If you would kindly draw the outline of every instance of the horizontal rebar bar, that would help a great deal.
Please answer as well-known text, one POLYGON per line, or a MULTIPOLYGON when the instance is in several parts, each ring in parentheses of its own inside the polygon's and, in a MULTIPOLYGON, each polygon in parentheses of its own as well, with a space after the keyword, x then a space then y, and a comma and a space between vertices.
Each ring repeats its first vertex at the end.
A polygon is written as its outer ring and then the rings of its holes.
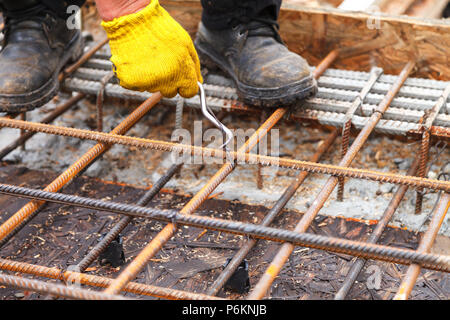
MULTIPOLYGON (((105 288, 111 283, 113 279, 104 277, 81 273, 73 271, 63 270, 54 267, 50 268, 42 266, 4 259, 0 258, 0 269, 43 277, 51 279, 55 279, 70 283, 77 283, 96 287, 105 288)), ((223 300, 223 299, 207 295, 188 292, 179 290, 132 282, 127 285, 123 291, 139 295, 145 295, 160 298, 174 300, 223 300)))
POLYGON ((181 154, 201 155, 206 158, 228 159, 241 161, 246 163, 257 164, 261 164, 265 166, 275 166, 303 171, 307 171, 311 173, 328 174, 336 177, 341 176, 349 178, 371 180, 384 183, 401 184, 407 185, 413 187, 419 187, 450 192, 450 182, 431 179, 414 177, 362 169, 351 168, 291 159, 280 158, 241 152, 225 151, 218 149, 208 148, 163 141, 124 136, 117 134, 105 133, 80 129, 69 128, 43 124, 26 122, 0 117, 0 126, 39 132, 96 141, 106 144, 118 144, 145 149, 150 149, 181 154))
POLYGON ((15 186, 0 183, 0 193, 68 205, 72 205, 96 210, 116 213, 153 220, 155 220, 196 227, 203 228, 242 235, 279 242, 288 242, 294 245, 313 248, 352 255, 368 259, 372 259, 404 264, 418 263, 424 268, 440 271, 450 272, 450 256, 422 253, 412 250, 365 243, 349 240, 279 229, 246 223, 215 218, 184 214, 174 210, 164 210, 127 204, 111 202, 82 197, 15 186))
MULTIPOLYGON (((349 70, 328 68, 318 80, 319 84, 329 87, 334 87, 349 90, 359 91, 370 77, 369 72, 349 70)), ((429 99, 435 99, 439 97, 441 91, 448 85, 448 81, 435 80, 431 79, 410 77, 406 80, 404 85, 398 94, 408 96, 420 99, 424 99, 424 89, 427 94, 429 99)), ((110 60, 110 56, 100 58, 95 56, 88 61, 78 71, 83 71, 92 72, 93 76, 88 78, 99 81, 106 72, 112 70, 113 66, 110 60)), ((389 86, 397 80, 398 76, 386 74, 381 76, 374 91, 384 95, 389 91, 389 86)), ((215 74, 208 74, 206 78, 207 84, 211 78, 219 80, 210 83, 222 86, 231 86, 234 84, 232 80, 215 74)), ((313 72, 317 68, 313 66, 309 69, 313 72)), ((78 73, 73 76, 78 77, 78 73)))
MULTIPOLYGON (((383 132, 404 135, 411 129, 420 133, 421 119, 424 114, 428 113, 437 99, 446 100, 442 95, 442 91, 449 83, 442 81, 431 81, 424 79, 408 78, 391 104, 389 110, 385 113, 381 122, 375 129, 383 132)), ((329 112, 329 121, 334 126, 342 127, 345 122, 342 121, 343 117, 336 117, 335 114, 343 116, 350 107, 352 101, 356 98, 370 76, 366 73, 338 70, 329 70, 318 80, 319 90, 315 97, 307 99, 293 119, 299 120, 304 113, 300 111, 310 109, 315 112, 329 112)), ((229 79, 214 74, 206 78, 205 89, 208 95, 209 103, 214 108, 219 108, 231 111, 238 111, 237 104, 234 100, 238 100, 238 96, 229 79)), ((95 63, 91 66, 88 62, 87 66, 91 69, 83 68, 66 82, 68 89, 80 91, 91 94, 95 94, 100 80, 107 71, 95 69, 95 63)), ((382 76, 368 95, 362 107, 364 117, 358 117, 354 127, 360 129, 362 121, 371 115, 372 111, 382 100, 384 96, 388 91, 391 83, 399 77, 382 76), (384 78, 392 78, 389 82, 384 78)), ((107 89, 107 95, 129 99, 142 99, 146 98, 146 93, 138 93, 127 90, 111 83, 107 89)), ((445 112, 445 103, 444 108, 436 114, 436 126, 450 127, 450 120, 449 111, 445 112)), ((195 97, 187 100, 187 106, 199 108, 199 99, 195 97)), ((175 106, 177 99, 162 99, 163 103, 175 106)), ((253 108, 246 111, 256 113, 261 111, 253 108)), ((111 70, 110 62, 106 70, 111 70)), ((450 106, 450 100, 446 105, 450 106)))
POLYGON ((58 284, 50 284, 42 281, 22 278, 22 277, 7 275, 0 273, 0 283, 6 285, 22 289, 29 290, 36 292, 50 294, 56 296, 72 299, 83 300, 129 300, 123 296, 107 294, 100 292, 96 292, 74 287, 69 287, 58 284))

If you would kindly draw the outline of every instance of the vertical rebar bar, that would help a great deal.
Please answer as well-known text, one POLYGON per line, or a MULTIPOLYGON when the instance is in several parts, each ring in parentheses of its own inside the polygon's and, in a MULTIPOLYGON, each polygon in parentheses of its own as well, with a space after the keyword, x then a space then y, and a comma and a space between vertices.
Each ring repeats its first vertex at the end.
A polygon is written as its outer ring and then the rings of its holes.
MULTIPOLYGON (((20 115, 20 119, 23 121, 26 121, 26 112, 22 112, 20 115)), ((21 130, 20 133, 20 135, 19 139, 23 138, 25 136, 27 132, 23 130, 21 130)), ((26 149, 25 143, 24 142, 21 146, 22 151, 25 151, 26 149)))
MULTIPOLYGON (((430 145, 431 133, 431 129, 436 118, 441 110, 446 104, 448 98, 450 94, 450 84, 444 90, 442 94, 437 101, 426 117, 424 122, 422 126, 422 131, 423 129, 421 144, 419 152, 421 157, 420 162, 418 174, 419 177, 425 177, 425 173, 428 160, 430 145)), ((424 195, 424 188, 418 188, 416 193, 416 197, 415 214, 420 214, 422 210, 422 206, 424 195)))
MULTIPOLYGON (((430 146, 430 133, 428 129, 423 132, 419 153, 420 157, 420 162, 417 176, 422 178, 426 176, 425 175, 428 159, 429 150, 430 146)), ((424 195, 424 189, 418 187, 416 194, 415 213, 416 215, 421 214, 424 195)))
MULTIPOLYGON (((348 120, 344 125, 342 132, 341 154, 341 159, 343 159, 347 153, 348 151, 349 143, 350 139, 350 135, 352 120, 348 120)), ((339 182, 337 196, 337 200, 341 202, 343 201, 344 196, 345 182, 345 178, 343 177, 339 177, 339 182)))
POLYGON ((114 76, 114 71, 110 71, 101 79, 100 83, 100 87, 97 94, 96 109, 97 107, 97 131, 102 132, 103 132, 103 115, 104 95, 106 86, 109 82, 114 76))
POLYGON ((185 104, 184 98, 180 96, 177 101, 176 107, 175 122, 175 129, 182 129, 183 125, 183 118, 184 102, 185 104))
MULTIPOLYGON (((257 178, 256 176, 257 188, 260 190, 264 189, 263 188, 263 181, 262 170, 262 166, 259 162, 257 165, 257 178)), ((260 125, 262 125, 267 117, 266 111, 262 111, 260 117, 260 125)), ((258 143, 257 148, 257 153, 263 152, 260 149, 260 143, 258 143)))
MULTIPOLYGON (((441 197, 438 203, 433 212, 430 224, 427 230, 423 236, 418 247, 417 252, 423 253, 427 253, 430 251, 433 244, 450 206, 450 194, 444 193, 441 197)), ((394 299, 399 300, 407 300, 410 295, 419 275, 421 270, 421 266, 417 264, 411 264, 407 270, 406 274, 394 299)))

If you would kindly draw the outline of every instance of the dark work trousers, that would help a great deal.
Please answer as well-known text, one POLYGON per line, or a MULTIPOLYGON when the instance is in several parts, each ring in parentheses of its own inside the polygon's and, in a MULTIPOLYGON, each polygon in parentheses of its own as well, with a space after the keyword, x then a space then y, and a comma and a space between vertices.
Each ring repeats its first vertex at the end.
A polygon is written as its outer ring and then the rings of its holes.
POLYGON ((209 29, 216 30, 221 30, 230 28, 237 24, 251 20, 253 18, 258 18, 262 17, 277 21, 280 9, 282 0, 201 0, 203 8, 202 21, 205 26, 209 29))
POLYGON ((76 5, 80 7, 85 3, 85 0, 68 0, 64 1, 60 0, 0 0, 0 5, 8 11, 24 10, 30 8, 39 4, 42 4, 58 14, 59 16, 63 17, 67 15, 73 14, 73 11, 69 12, 67 10, 68 7, 72 5, 76 5))
MULTIPOLYGON (((269 18, 275 21, 277 20, 282 0, 201 0, 203 11, 202 20, 207 28, 217 30, 230 28, 235 24, 263 15, 265 18, 269 18)), ((68 14, 67 7, 71 5, 76 5, 81 6, 86 0, 0 0, 0 3, 8 10, 19 10, 27 8, 38 3, 42 4, 56 12, 61 16, 68 14)))

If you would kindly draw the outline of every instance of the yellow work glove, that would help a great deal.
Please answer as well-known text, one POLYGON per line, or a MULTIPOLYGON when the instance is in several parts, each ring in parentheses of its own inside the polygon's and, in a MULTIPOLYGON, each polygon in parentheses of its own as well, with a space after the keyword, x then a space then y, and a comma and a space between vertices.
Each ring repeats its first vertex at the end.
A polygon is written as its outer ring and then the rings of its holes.
POLYGON ((203 82, 200 70, 200 62, 192 41, 188 33, 162 8, 157 0, 151 0, 150 4, 139 12, 120 17, 110 21, 103 21, 102 24, 108 36, 112 55, 111 60, 116 69, 116 75, 123 87, 131 90, 155 92, 160 91, 163 96, 173 98, 177 93, 186 98, 195 96, 199 90, 197 81, 203 82))

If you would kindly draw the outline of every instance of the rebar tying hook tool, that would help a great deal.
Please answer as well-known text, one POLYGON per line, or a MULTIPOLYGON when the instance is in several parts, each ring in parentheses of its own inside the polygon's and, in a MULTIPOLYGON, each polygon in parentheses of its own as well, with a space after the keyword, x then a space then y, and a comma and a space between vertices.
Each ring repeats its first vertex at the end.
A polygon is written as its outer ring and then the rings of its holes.
POLYGON ((220 148, 227 146, 234 136, 231 130, 224 126, 217 118, 212 111, 207 105, 206 100, 206 96, 204 88, 202 83, 198 82, 198 85, 200 89, 200 95, 201 107, 203 115, 209 120, 218 128, 227 135, 227 140, 220 148))

